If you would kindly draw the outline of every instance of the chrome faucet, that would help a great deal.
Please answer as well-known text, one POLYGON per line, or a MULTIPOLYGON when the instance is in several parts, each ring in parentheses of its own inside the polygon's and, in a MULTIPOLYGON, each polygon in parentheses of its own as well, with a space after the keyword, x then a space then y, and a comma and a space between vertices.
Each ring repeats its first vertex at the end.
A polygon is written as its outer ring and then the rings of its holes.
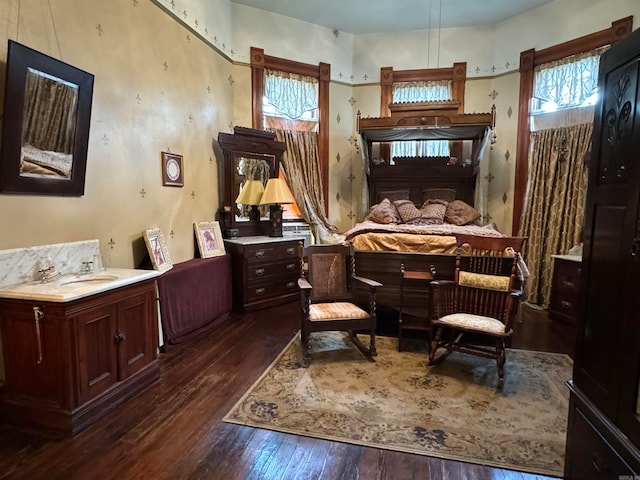
POLYGON ((91 261, 83 261, 82 264, 84 268, 84 270, 83 270, 85 274, 89 274, 92 273, 93 269, 93 262, 91 261))
POLYGON ((51 264, 49 265, 38 270, 38 271, 42 276, 42 283, 48 283, 49 280, 57 276, 61 276, 62 274, 61 272, 57 271, 55 265, 51 264))

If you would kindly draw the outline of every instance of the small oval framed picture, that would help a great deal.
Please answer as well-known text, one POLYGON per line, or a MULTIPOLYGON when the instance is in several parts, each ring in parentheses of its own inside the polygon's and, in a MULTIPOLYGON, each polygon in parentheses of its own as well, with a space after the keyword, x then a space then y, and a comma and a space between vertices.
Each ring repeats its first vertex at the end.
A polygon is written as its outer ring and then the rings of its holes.
POLYGON ((163 186, 174 186, 181 187, 184 185, 183 164, 183 156, 167 152, 162 152, 162 172, 163 186))
POLYGON ((201 258, 208 258, 223 255, 226 253, 219 223, 220 222, 215 221, 211 222, 198 222, 194 223, 194 229, 201 258))

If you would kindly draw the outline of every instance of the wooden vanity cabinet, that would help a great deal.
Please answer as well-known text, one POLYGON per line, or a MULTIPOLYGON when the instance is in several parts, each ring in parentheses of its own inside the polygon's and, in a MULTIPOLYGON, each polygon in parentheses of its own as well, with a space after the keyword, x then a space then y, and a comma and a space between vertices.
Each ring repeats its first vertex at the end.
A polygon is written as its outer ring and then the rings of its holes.
POLYGON ((74 435, 159 378, 157 312, 155 298, 155 280, 149 280, 66 303, 0 299, 0 326, 2 333, 6 382, 3 409, 7 420, 20 426, 27 426, 58 435, 74 435), (36 312, 41 312, 41 318, 36 322, 36 312))

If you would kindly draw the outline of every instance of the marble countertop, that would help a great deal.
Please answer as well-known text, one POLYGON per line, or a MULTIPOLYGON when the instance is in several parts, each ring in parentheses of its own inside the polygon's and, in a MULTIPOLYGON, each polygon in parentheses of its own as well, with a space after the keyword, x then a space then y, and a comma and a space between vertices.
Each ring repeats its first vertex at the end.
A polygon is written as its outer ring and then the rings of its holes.
POLYGON ((109 268, 88 274, 67 274, 56 277, 46 283, 39 281, 28 282, 4 287, 0 289, 0 298, 56 302, 67 302, 133 284, 159 276, 160 272, 152 270, 109 268))

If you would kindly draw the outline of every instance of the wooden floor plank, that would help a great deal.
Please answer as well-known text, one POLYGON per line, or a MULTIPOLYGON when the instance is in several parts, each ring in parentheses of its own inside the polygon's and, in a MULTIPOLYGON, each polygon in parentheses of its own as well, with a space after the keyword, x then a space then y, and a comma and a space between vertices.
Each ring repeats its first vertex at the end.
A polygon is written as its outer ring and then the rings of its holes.
MULTIPOLYGON (((194 340, 178 345, 168 345, 160 356, 161 368, 160 380, 72 439, 55 439, 0 424, 0 479, 56 480, 203 479, 231 479, 282 480, 319 478, 323 480, 400 479, 541 480, 545 477, 422 456, 310 438, 225 423, 221 419, 278 355, 298 330, 299 303, 294 303, 242 315, 235 313, 211 331, 194 340)), ((545 313, 524 309, 522 324, 516 325, 513 347, 572 353, 573 337, 570 327, 549 320, 545 313)))

